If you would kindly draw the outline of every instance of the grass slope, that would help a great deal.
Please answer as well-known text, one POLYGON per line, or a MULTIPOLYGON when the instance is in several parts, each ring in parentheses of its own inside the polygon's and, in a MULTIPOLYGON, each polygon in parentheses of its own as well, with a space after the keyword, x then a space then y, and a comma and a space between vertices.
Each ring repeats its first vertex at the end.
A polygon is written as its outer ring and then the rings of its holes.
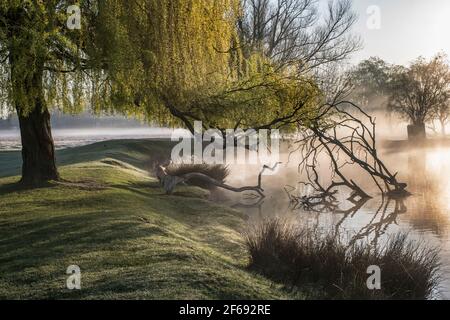
POLYGON ((186 186, 172 196, 164 196, 155 179, 143 172, 150 155, 158 155, 168 151, 168 142, 143 141, 114 141, 61 151, 58 155, 62 177, 80 184, 54 184, 34 190, 19 189, 16 185, 20 156, 13 152, 0 152, 0 200, 0 299, 270 299, 289 298, 278 285, 245 270, 248 258, 240 232, 245 224, 245 218, 241 213, 209 202, 204 191, 186 186), (82 290, 70 291, 65 288, 67 266, 80 265, 82 273, 82 290))

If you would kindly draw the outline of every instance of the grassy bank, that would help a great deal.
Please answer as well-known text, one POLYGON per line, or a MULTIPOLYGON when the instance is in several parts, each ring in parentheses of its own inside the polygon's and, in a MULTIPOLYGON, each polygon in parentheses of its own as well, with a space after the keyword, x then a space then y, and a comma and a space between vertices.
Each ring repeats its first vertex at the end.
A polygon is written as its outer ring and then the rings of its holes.
POLYGON ((245 225, 245 215, 208 201, 205 192, 194 187, 179 188, 173 196, 164 195, 155 179, 147 175, 146 168, 151 165, 151 159, 169 151, 169 143, 154 141, 113 141, 58 152, 61 177, 74 183, 53 184, 34 190, 21 189, 14 183, 19 180, 20 154, 12 152, 0 152, 0 299, 48 298, 65 299, 268 299, 289 298, 279 285, 247 271, 248 256, 241 233, 245 225), (82 273, 82 291, 70 291, 65 288, 67 267, 74 264, 80 266, 82 273))

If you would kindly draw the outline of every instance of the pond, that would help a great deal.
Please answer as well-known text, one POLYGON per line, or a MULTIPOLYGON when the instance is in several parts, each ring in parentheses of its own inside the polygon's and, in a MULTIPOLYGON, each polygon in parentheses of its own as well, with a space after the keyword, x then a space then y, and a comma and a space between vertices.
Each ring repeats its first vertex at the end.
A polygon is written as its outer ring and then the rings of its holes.
MULTIPOLYGON (((292 188, 305 179, 299 174, 295 159, 287 165, 282 165, 276 175, 264 177, 263 186, 266 190, 267 198, 255 207, 245 207, 244 211, 249 214, 252 220, 274 217, 280 217, 284 219, 293 219, 303 225, 336 230, 352 240, 364 240, 374 243, 381 243, 391 235, 401 232, 407 233, 411 239, 440 249, 442 279, 440 288, 435 294, 436 299, 450 299, 450 145, 437 143, 432 146, 417 148, 409 146, 405 143, 397 143, 383 149, 381 158, 387 163, 391 171, 398 172, 398 180, 409 184, 408 190, 413 194, 405 199, 391 200, 382 197, 374 186, 370 177, 354 169, 348 173, 367 191, 374 197, 366 202, 354 204, 346 200, 349 195, 348 190, 339 190, 338 197, 341 205, 335 211, 315 211, 291 204, 284 187, 288 185, 292 188)), ((230 183, 238 185, 256 181, 257 169, 233 168, 230 183)), ((328 169, 328 165, 322 165, 321 170, 325 176, 328 169)))

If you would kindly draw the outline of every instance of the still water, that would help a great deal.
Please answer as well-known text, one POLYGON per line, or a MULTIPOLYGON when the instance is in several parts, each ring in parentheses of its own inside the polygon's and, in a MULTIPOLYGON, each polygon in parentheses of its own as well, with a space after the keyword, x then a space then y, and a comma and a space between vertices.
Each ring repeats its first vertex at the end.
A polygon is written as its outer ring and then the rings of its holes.
MULTIPOLYGON (((450 299, 450 146, 436 144, 431 147, 416 148, 409 146, 386 148, 382 150, 382 159, 388 164, 391 171, 398 172, 399 181, 408 182, 408 189, 413 195, 402 200, 393 200, 383 199, 371 182, 370 177, 366 176, 361 172, 353 172, 353 176, 363 188, 375 197, 363 204, 360 208, 345 200, 350 196, 346 190, 340 190, 338 197, 341 203, 339 209, 334 212, 315 212, 290 205, 288 196, 284 189, 285 185, 296 186, 300 181, 304 181, 295 164, 283 165, 276 175, 264 177, 264 186, 268 196, 265 201, 252 208, 245 207, 245 211, 250 214, 251 219, 278 217, 285 219, 293 219, 301 224, 319 228, 337 230, 351 240, 362 240, 380 244, 390 236, 399 232, 408 233, 411 239, 441 249, 440 256, 442 264, 441 273, 442 280, 439 290, 433 298, 440 299, 450 299)), ((232 173, 231 181, 236 184, 244 184, 244 181, 256 181, 257 171, 246 171, 241 168, 232 173)), ((324 171, 328 170, 325 165, 324 171)))

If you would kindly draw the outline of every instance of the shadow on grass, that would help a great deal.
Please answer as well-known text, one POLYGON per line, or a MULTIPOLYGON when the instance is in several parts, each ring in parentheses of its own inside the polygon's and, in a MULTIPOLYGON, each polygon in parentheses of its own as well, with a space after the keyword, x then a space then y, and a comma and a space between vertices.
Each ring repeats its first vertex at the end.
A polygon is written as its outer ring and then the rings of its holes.
MULTIPOLYGON (((65 149, 56 151, 56 158, 58 166, 63 166, 72 165, 85 162, 98 161, 107 158, 111 158, 125 162, 143 170, 149 170, 153 168, 155 164, 170 159, 170 151, 176 143, 169 140, 147 139, 138 139, 134 140, 112 140, 99 142, 83 146, 65 149)), ((20 175, 21 165, 22 160, 20 151, 0 151, 0 178, 10 177, 20 175)))
POLYGON ((132 215, 127 221, 115 214, 96 211, 81 214, 52 217, 35 217, 31 220, 0 224, 0 230, 2 237, 0 244, 0 251, 2 255, 0 259, 0 273, 5 274, 18 271, 18 269, 37 264, 44 265, 53 263, 57 260, 69 257, 76 257, 98 251, 113 251, 115 246, 136 239, 153 235, 166 235, 163 229, 153 225, 145 225, 132 215))
POLYGON ((208 199, 210 193, 198 187, 187 186, 181 186, 171 195, 167 195, 162 188, 159 182, 155 180, 156 181, 126 183, 126 185, 113 185, 114 188, 132 192, 146 197, 152 196, 163 197, 170 199, 169 197, 177 197, 181 198, 194 199, 208 199))
POLYGON ((31 190, 35 190, 53 188, 57 186, 53 183, 49 182, 40 184, 41 185, 28 185, 24 184, 19 181, 15 182, 13 182, 4 184, 0 184, 0 196, 7 195, 13 193, 30 191, 31 190))

